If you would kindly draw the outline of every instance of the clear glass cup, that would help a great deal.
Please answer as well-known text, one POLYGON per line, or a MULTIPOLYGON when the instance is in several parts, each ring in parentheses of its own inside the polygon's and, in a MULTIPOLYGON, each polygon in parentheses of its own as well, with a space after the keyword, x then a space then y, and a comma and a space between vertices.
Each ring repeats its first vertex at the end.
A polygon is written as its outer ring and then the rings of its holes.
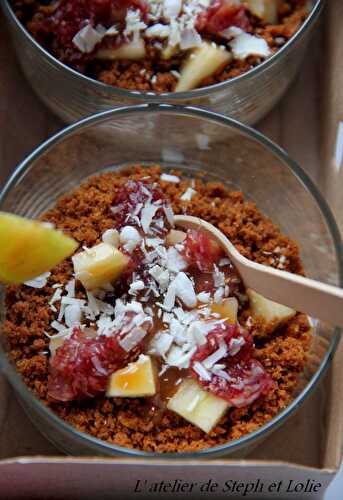
MULTIPOLYGON (((327 205, 311 181, 300 167, 288 157, 286 153, 261 134, 228 118, 201 109, 154 104, 118 109, 88 118, 62 131, 35 150, 15 171, 0 195, 0 209, 34 218, 52 206, 61 195, 77 186, 87 177, 101 171, 120 168, 130 163, 159 163, 166 168, 177 167, 190 177, 200 170, 204 172, 207 180, 220 180, 233 189, 241 190, 250 199, 287 234, 298 242, 307 275, 324 282, 342 285, 343 267, 342 242, 334 219, 327 205)), ((126 449, 103 442, 78 431, 61 420, 43 405, 26 387, 7 358, 5 341, 3 337, 0 352, 0 366, 21 401, 26 412, 42 433, 63 451, 79 455, 118 455, 161 458, 160 454, 126 449)), ((293 402, 276 417, 258 430, 240 439, 227 444, 195 453, 162 455, 169 458, 201 458, 221 456, 242 456, 278 426, 285 422, 305 400, 318 383, 335 351, 339 330, 317 321, 313 321, 314 337, 306 369, 293 402)), ((6 311, 2 305, 2 319, 6 311)))
POLYGON ((160 102, 177 105, 190 105, 212 110, 249 124, 256 123, 271 109, 287 90, 301 66, 309 40, 319 18, 324 4, 324 0, 310 0, 313 4, 312 11, 296 35, 273 56, 255 68, 240 76, 218 84, 186 92, 157 94, 151 92, 131 91, 110 86, 84 76, 61 63, 41 47, 30 35, 15 16, 7 0, 2 0, 0 4, 5 14, 18 59, 27 79, 38 96, 53 112, 66 122, 72 122, 95 113, 121 106, 160 102))

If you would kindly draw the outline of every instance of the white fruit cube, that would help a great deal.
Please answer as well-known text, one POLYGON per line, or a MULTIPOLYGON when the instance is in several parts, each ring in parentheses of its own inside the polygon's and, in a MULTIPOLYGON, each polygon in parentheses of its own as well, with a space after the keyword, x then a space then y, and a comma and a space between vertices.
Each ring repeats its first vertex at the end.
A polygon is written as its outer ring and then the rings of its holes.
POLYGON ((185 379, 181 384, 177 392, 170 400, 167 405, 168 409, 173 411, 208 434, 212 430, 223 416, 230 406, 228 402, 206 391, 193 379, 185 379))
POLYGON ((117 48, 103 48, 98 50, 96 57, 101 60, 139 60, 144 59, 146 53, 144 41, 141 39, 136 40, 129 43, 122 45, 117 48))
POLYGON ((245 0, 250 10, 253 14, 261 19, 267 23, 275 24, 278 20, 278 14, 279 0, 245 0))
POLYGON ((251 289, 247 289, 247 293, 250 303, 251 314, 253 318, 262 317, 267 324, 272 324, 276 326, 290 319, 295 316, 296 312, 295 310, 286 306, 279 304, 268 299, 259 294, 251 289))
POLYGON ((192 52, 181 70, 180 77, 176 86, 175 91, 178 92, 187 91, 195 88, 206 78, 213 75, 218 70, 223 67, 233 59, 231 53, 213 43, 204 42, 201 46, 192 52))
POLYGON ((238 305, 238 300, 234 297, 224 299, 221 303, 215 303, 211 304, 211 311, 214 313, 219 314, 222 319, 226 319, 228 323, 234 324, 237 323, 238 305))
POLYGON ((128 366, 115 372, 111 375, 106 395, 108 397, 123 397, 127 398, 142 397, 148 397, 156 394, 156 375, 154 366, 150 356, 141 355, 137 361, 128 365, 128 366))
POLYGON ((176 45, 172 46, 168 44, 167 46, 162 49, 161 54, 161 58, 164 60, 168 60, 172 58, 177 53, 179 49, 178 45, 176 45))
POLYGON ((113 246, 107 243, 101 243, 93 247, 75 255, 72 259, 76 277, 88 291, 103 286, 116 280, 124 270, 128 264, 129 260, 127 256, 113 246))

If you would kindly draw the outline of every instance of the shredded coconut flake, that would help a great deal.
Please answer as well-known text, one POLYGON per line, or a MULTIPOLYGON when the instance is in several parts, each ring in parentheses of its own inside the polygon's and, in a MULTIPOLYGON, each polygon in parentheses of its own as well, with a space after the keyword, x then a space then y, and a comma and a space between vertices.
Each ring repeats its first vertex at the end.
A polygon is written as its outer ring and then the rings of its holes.
POLYGON ((113 246, 116 247, 119 245, 119 235, 117 230, 113 229, 107 229, 102 235, 102 240, 103 242, 113 246))
POLYGON ((232 338, 229 344, 229 352, 231 356, 232 356, 236 355, 245 344, 245 341, 243 337, 239 338, 232 338))
POLYGON ((49 278, 51 274, 50 272, 47 272, 31 280, 29 280, 24 283, 25 285, 30 287, 39 289, 45 287, 49 278))
POLYGON ((125 250, 131 253, 138 245, 141 241, 142 239, 137 229, 132 226, 126 226, 122 228, 122 229, 119 236, 120 241, 123 246, 125 250))
POLYGON ((196 347, 191 348, 190 350, 186 352, 179 346, 173 345, 170 350, 166 358, 167 365, 178 367, 180 369, 185 369, 189 368, 190 362, 191 359, 196 350, 196 347))
POLYGON ((223 342, 222 341, 218 349, 209 356, 203 361, 203 366, 207 369, 211 369, 213 365, 217 363, 219 361, 227 356, 227 348, 225 343, 223 342))
POLYGON ((145 36, 149 38, 155 38, 155 37, 163 39, 168 38, 170 33, 170 29, 168 25, 161 24, 160 22, 149 27, 145 30, 145 36))
POLYGON ((79 325, 81 321, 81 309, 80 305, 76 304, 72 305, 70 305, 65 308, 64 317, 65 315, 65 322, 68 327, 79 325))
POLYGON ((187 50, 193 48, 200 47, 202 43, 202 39, 200 35, 196 30, 195 28, 184 28, 181 33, 180 38, 180 48, 183 50, 187 50))
POLYGON ((220 268, 221 267, 226 266, 226 265, 230 265, 230 260, 227 258, 224 258, 220 259, 218 264, 220 268))
POLYGON ((124 35, 139 34, 140 31, 144 30, 148 27, 147 26, 141 19, 141 12, 138 10, 133 10, 129 9, 127 13, 125 21, 126 21, 126 27, 124 31, 124 35))
POLYGON ((197 298, 200 302, 204 303, 208 303, 210 301, 211 295, 209 292, 201 292, 197 294, 197 298))
POLYGON ((217 303, 221 302, 222 298, 223 300, 225 290, 224 289, 223 287, 220 287, 215 291, 214 296, 214 302, 217 303))
POLYGON ((74 298, 75 296, 75 279, 70 279, 72 280, 68 281, 65 287, 65 291, 67 292, 67 297, 74 298))
POLYGON ((168 270, 172 272, 177 273, 180 271, 185 270, 188 266, 187 262, 185 260, 180 254, 174 247, 170 247, 167 251, 167 266, 168 270))
POLYGON ((131 283, 130 287, 129 288, 129 294, 134 295, 139 291, 143 290, 145 287, 144 283, 142 280, 138 280, 136 281, 131 283))
POLYGON ((194 308, 197 302, 196 296, 193 284, 189 277, 183 272, 179 272, 170 286, 174 288, 176 297, 178 297, 187 307, 194 308))
POLYGON ((191 201, 193 197, 196 193, 196 192, 192 187, 188 187, 186 191, 181 195, 180 199, 183 201, 191 201))
POLYGON ((83 53, 92 53, 96 46, 103 38, 104 34, 99 33, 97 30, 92 27, 92 25, 88 24, 83 28, 74 36, 73 40, 73 44, 83 53))
POLYGON ((173 342, 173 336, 167 333, 163 332, 161 332, 155 336, 150 346, 150 351, 151 353, 155 353, 162 357, 164 357, 167 352, 170 348, 173 342))
POLYGON ((144 232, 144 233, 148 234, 149 232, 150 226, 155 215, 159 207, 155 205, 150 203, 146 203, 142 209, 141 214, 141 225, 144 232))
POLYGON ((170 311, 174 308, 176 295, 175 285, 174 287, 171 283, 168 288, 166 293, 164 297, 163 307, 166 311, 170 311))
POLYGON ((160 179, 163 181, 172 183, 176 183, 176 184, 180 182, 180 178, 178 176, 170 174, 164 173, 163 172, 160 176, 160 179))
POLYGON ((137 327, 137 328, 132 329, 124 338, 119 340, 119 343, 122 348, 127 352, 131 351, 134 348, 141 342, 148 332, 145 329, 137 327))
POLYGON ((49 302, 50 307, 51 306, 56 302, 60 300, 61 300, 62 294, 63 293, 61 288, 57 288, 54 293, 52 297, 49 302))
POLYGON ((172 226, 173 228, 174 224, 174 214, 172 208, 170 206, 167 206, 163 207, 164 212, 171 227, 172 226))
POLYGON ((59 332, 64 332, 66 329, 66 327, 62 324, 55 320, 51 322, 51 327, 59 332))
POLYGON ((182 0, 164 0, 163 5, 163 15, 168 19, 175 18, 180 14, 182 6, 182 0))
POLYGON ((194 362, 192 368, 193 366, 194 371, 198 374, 201 379, 207 381, 211 381, 211 376, 208 370, 204 367, 202 363, 198 362, 194 362))
POLYGON ((229 45, 235 58, 238 59, 243 60, 252 55, 263 57, 265 58, 271 56, 271 51, 267 42, 262 38, 246 33, 238 28, 236 28, 233 32, 233 28, 229 28, 234 38, 229 43, 229 45))
POLYGON ((219 271, 217 266, 215 264, 214 269, 213 275, 214 285, 216 287, 223 287, 225 284, 225 276, 223 272, 219 271))

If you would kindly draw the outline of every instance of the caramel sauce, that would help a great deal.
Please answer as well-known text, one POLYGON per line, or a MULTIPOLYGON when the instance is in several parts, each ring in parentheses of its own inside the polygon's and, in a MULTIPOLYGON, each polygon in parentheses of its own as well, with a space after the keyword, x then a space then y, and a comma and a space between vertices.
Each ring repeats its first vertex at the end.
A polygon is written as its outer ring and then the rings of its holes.
MULTIPOLYGON (((162 419, 167 407, 168 401, 173 397, 182 381, 190 376, 189 369, 180 369, 176 367, 170 367, 164 372, 160 373, 163 366, 163 360, 153 356, 156 370, 156 386, 157 390, 154 397, 146 398, 144 412, 146 418, 151 420, 157 425, 162 419)), ((237 322, 237 311, 231 301, 236 301, 231 297, 235 292, 239 292, 242 284, 238 274, 234 267, 230 266, 226 266, 220 269, 225 275, 225 283, 230 287, 230 296, 229 303, 226 302, 227 298, 221 303, 209 305, 213 313, 217 313, 222 318, 226 318, 228 322, 233 323, 237 322)), ((196 293, 205 292, 212 292, 215 288, 213 277, 213 273, 202 272, 194 268, 188 271, 193 279, 196 293)), ((145 352, 147 352, 149 343, 157 333, 166 329, 162 319, 157 315, 158 309, 152 298, 147 305, 153 310, 154 323, 145 340, 145 352)), ((197 307, 204 307, 204 304, 199 302, 197 307)))
POLYGON ((167 408, 168 401, 171 399, 176 392, 181 382, 187 377, 189 377, 189 371, 184 369, 179 369, 175 367, 169 367, 162 375, 158 377, 156 395, 150 398, 146 398, 145 411, 145 417, 152 420, 154 424, 158 424, 161 420, 167 408))
POLYGON ((183 379, 189 376, 189 371, 185 369, 180 369, 176 367, 170 367, 159 377, 158 390, 161 400, 167 402, 176 392, 179 385, 183 379))

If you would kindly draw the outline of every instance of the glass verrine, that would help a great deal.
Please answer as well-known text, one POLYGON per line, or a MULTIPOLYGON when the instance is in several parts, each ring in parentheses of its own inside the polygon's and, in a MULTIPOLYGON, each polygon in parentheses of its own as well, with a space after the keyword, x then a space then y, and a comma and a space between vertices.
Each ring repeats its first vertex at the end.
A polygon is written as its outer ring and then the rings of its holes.
POLYGON ((230 116, 245 123, 252 124, 261 119, 276 103, 287 90, 302 64, 310 38, 319 18, 324 5, 324 0, 314 0, 311 12, 296 34, 276 53, 258 66, 239 76, 221 83, 185 92, 156 94, 152 92, 133 91, 113 87, 87 77, 60 62, 40 46, 28 32, 15 15, 7 0, 3 0, 0 4, 5 14, 17 56, 25 76, 40 99, 57 115, 66 122, 72 122, 95 113, 121 106, 163 102, 168 104, 197 106, 230 116))
MULTIPOLYGON (((118 109, 88 118, 62 131, 35 150, 16 170, 1 193, 0 209, 35 218, 53 205, 60 196, 78 186, 85 178, 100 171, 117 169, 131 163, 160 163, 165 169, 176 167, 190 178, 202 170, 207 180, 220 180, 230 187, 240 190, 280 227, 283 232, 298 242, 307 275, 324 282, 341 285, 343 265, 342 244, 336 224, 328 206, 312 182, 300 167, 288 157, 286 153, 261 134, 229 118, 196 108, 152 104, 118 109)), ((285 422, 303 403, 318 383, 333 356, 340 331, 318 321, 313 321, 314 335, 307 365, 293 402, 276 417, 258 430, 236 441, 194 453, 160 454, 122 448, 99 440, 87 434, 81 433, 57 417, 29 391, 6 356, 6 345, 3 337, 0 353, 1 368, 21 401, 25 410, 39 430, 62 450, 75 455, 119 455, 150 458, 205 458, 220 456, 241 457, 274 429, 285 422)), ((2 306, 2 317, 6 312, 2 306)))

